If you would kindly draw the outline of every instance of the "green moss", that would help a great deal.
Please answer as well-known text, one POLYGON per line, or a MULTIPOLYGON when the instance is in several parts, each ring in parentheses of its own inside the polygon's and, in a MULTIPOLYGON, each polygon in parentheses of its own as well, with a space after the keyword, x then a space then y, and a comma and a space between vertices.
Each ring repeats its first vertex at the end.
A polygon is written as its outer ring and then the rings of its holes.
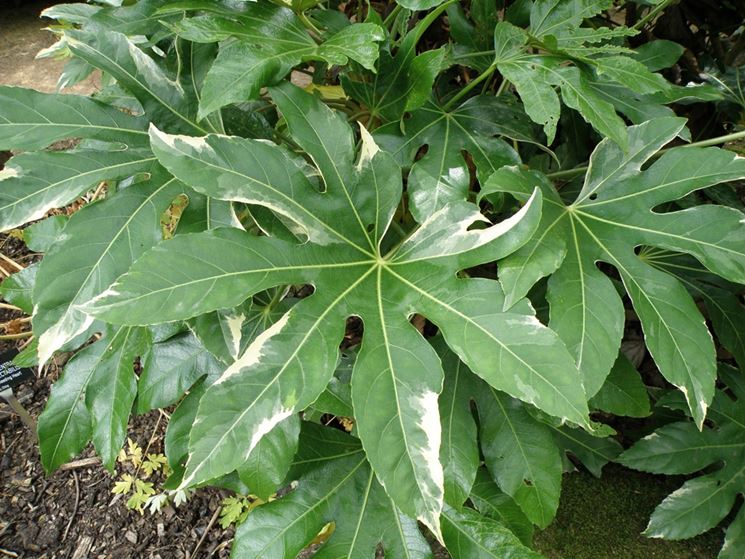
POLYGON ((668 494, 676 489, 683 483, 684 479, 650 475, 630 470, 614 465, 609 465, 604 469, 602 479, 597 479, 585 472, 568 474, 564 478, 561 501, 556 520, 544 531, 537 533, 535 540, 535 547, 549 559, 715 559, 722 544, 723 532, 719 527, 691 540, 673 541, 646 538, 641 535, 653 510, 668 494))

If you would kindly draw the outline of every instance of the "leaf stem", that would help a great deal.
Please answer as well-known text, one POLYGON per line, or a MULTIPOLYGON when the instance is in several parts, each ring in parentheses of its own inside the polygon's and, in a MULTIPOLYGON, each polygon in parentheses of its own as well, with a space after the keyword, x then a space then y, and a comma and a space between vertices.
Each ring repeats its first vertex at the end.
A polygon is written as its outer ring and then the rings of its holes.
POLYGON ((470 82, 464 87, 452 98, 442 107, 447 111, 470 92, 477 85, 491 76, 497 68, 496 63, 492 63, 485 71, 470 82))
POLYGON ((503 77, 502 81, 499 86, 496 92, 495 96, 499 96, 502 95, 509 85, 509 81, 505 78, 503 77))
POLYGON ((26 332, 0 335, 0 340, 13 340, 27 338, 33 336, 33 331, 28 331, 26 332))
POLYGON ((389 25, 397 16, 400 11, 401 11, 402 7, 400 4, 396 4, 394 8, 390 13, 385 19, 383 22, 383 25, 390 30, 390 26, 389 25))
POLYGON ((645 25, 651 21, 660 13, 664 10, 671 4, 679 0, 665 0, 657 5, 645 16, 634 25, 631 29, 637 30, 641 30, 645 25))
MULTIPOLYGON (((745 138, 745 130, 742 131, 709 139, 673 147, 665 148, 657 152, 653 157, 656 157, 674 148, 705 147, 718 145, 745 138)), ((570 178, 582 174, 588 170, 588 166, 581 166, 574 168, 550 173, 545 176, 551 179, 559 179, 570 178)))
POLYGON ((303 24, 312 34, 315 41, 320 43, 321 32, 312 22, 306 15, 304 12, 297 12, 297 16, 303 24))

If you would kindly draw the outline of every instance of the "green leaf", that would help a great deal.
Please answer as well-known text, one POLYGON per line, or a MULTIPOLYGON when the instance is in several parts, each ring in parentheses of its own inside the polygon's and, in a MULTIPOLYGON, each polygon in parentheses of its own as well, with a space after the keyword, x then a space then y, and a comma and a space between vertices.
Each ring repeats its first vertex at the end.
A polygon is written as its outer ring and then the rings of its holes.
POLYGON ((85 392, 96 363, 100 359, 108 344, 104 339, 83 349, 68 362, 60 379, 54 384, 48 401, 43 412, 38 418, 38 431, 42 466, 48 474, 80 453, 89 441, 92 434, 92 419, 89 411, 85 404, 85 392))
POLYGON ((58 240, 69 218, 65 215, 52 215, 23 229, 23 239, 26 245, 31 251, 44 253, 48 251, 58 240))
POLYGON ((0 295, 5 301, 18 307, 27 314, 33 314, 33 290, 36 280, 36 276, 39 267, 39 263, 34 263, 4 279, 0 285, 0 295))
POLYGON ((432 90, 425 84, 432 84, 439 67, 438 57, 427 52, 417 55, 416 51, 417 43, 426 31, 448 6, 438 2, 439 6, 424 17, 410 30, 406 33, 394 54, 385 49, 381 48, 375 72, 347 72, 342 75, 341 82, 345 92, 366 107, 372 119, 381 118, 389 122, 400 120, 406 110, 414 109, 419 102, 427 102, 432 90))
POLYGON ((611 56, 595 59, 595 66, 598 73, 601 77, 606 76, 636 92, 643 94, 652 93, 668 89, 670 85, 661 75, 652 73, 643 63, 626 56, 611 56))
POLYGON ((502 490, 514 499, 528 518, 540 527, 546 527, 555 516, 559 501, 562 469, 560 454, 549 427, 533 418, 518 401, 485 386, 475 395, 481 424, 480 429, 481 446, 487 468, 502 490))
POLYGON ((559 37, 566 30, 579 27, 582 21, 595 15, 612 6, 612 0, 535 0, 530 12, 530 30, 536 37, 544 37, 550 34, 559 37))
POLYGON ((710 424, 699 430, 692 422, 677 422, 666 425, 646 437, 622 454, 619 461, 626 466, 645 471, 670 474, 692 474, 700 471, 709 472, 684 482, 682 487, 667 497, 656 509, 645 532, 647 536, 671 539, 680 539, 692 537, 716 526, 730 511, 738 495, 745 491, 745 410, 738 375, 722 375, 736 396, 736 401, 722 391, 717 393, 709 411, 710 424))
POLYGON ((421 11, 430 9, 443 3, 445 0, 396 0, 396 3, 405 8, 416 11, 421 11))
POLYGON ((523 544, 528 546, 532 545, 534 528, 532 523, 514 500, 508 495, 500 490, 489 474, 486 468, 480 467, 469 498, 475 507, 484 515, 492 518, 508 528, 518 537, 523 544))
POLYGON ((650 415, 650 409, 649 396, 638 372, 624 355, 621 353, 601 388, 589 403, 591 408, 598 409, 612 414, 630 417, 646 417, 650 415))
POLYGON ((740 511, 726 530, 724 544, 717 559, 738 559, 745 551, 745 508, 741 507, 740 511))
POLYGON ((541 555, 523 546, 515 535, 494 519, 480 515, 472 509, 466 508, 459 510, 446 506, 443 515, 443 533, 448 551, 454 559, 502 559, 506 557, 518 559, 541 559, 541 555))
POLYGON ((249 487, 251 493, 266 501, 278 489, 285 478, 290 468, 297 449, 301 423, 298 415, 293 415, 282 421, 263 437, 249 455, 247 460, 238 469, 239 478, 249 487))
MULTIPOLYGON (((527 115, 535 122, 541 125, 547 138, 547 145, 553 143, 560 114, 560 103, 559 98, 552 85, 551 76, 546 67, 538 64, 528 66, 517 61, 499 62, 497 66, 501 74, 514 85, 525 108, 527 115)), ((498 25, 510 25, 505 22, 498 25)), ((501 45, 496 45, 497 52, 501 45)))
POLYGON ((230 103, 257 98, 261 87, 274 84, 286 76, 293 67, 304 61, 319 60, 330 64, 345 65, 351 59, 371 70, 378 56, 377 42, 384 39, 383 30, 378 25, 367 23, 349 25, 319 45, 310 36, 298 17, 287 8, 261 0, 247 6, 245 11, 230 16, 213 14, 184 19, 176 25, 177 33, 188 40, 202 42, 221 42, 218 56, 206 76, 199 111, 201 118, 230 103))
POLYGON ((367 462, 357 440, 336 430, 305 423, 301 438, 302 444, 289 478, 297 481, 297 486, 286 496, 255 509, 238 529, 232 553, 234 557, 273 557, 292 558, 309 545, 329 522, 333 523, 333 532, 317 553, 317 557, 372 557, 378 545, 382 545, 389 557, 432 558, 431 553, 415 522, 400 513, 385 493, 367 462))
POLYGON ((739 286, 725 283, 717 278, 696 262, 689 258, 684 259, 673 253, 662 251, 658 251, 653 253, 647 252, 645 256, 648 262, 657 268, 673 275, 682 282, 693 296, 702 299, 708 312, 712 327, 718 338, 719 343, 732 354, 741 368, 745 366, 745 332, 739 325, 745 323, 745 308, 736 294, 739 290, 739 286))
POLYGON ((377 142, 403 166, 411 166, 407 184, 410 195, 410 205, 413 216, 420 223, 451 201, 466 200, 470 185, 468 162, 465 153, 469 154, 476 167, 479 180, 483 181, 501 166, 519 163, 519 157, 512 147, 496 136, 505 136, 524 141, 533 141, 534 129, 516 106, 498 98, 484 96, 470 99, 455 109, 450 111, 432 102, 413 112, 405 125, 405 134, 401 133, 398 123, 393 123, 376 131, 374 136, 377 142), (416 160, 416 155, 423 146, 427 146, 427 154, 416 160))
POLYGON ((66 39, 70 49, 75 56, 111 75, 142 104, 150 121, 158 124, 161 128, 174 132, 206 133, 207 129, 203 128, 196 119, 196 99, 187 96, 187 90, 177 86, 176 82, 149 56, 136 45, 126 35, 112 30, 99 29, 94 31, 66 33, 66 39))
POLYGON ((224 370, 223 366, 211 355, 192 333, 184 333, 161 342, 153 344, 144 357, 137 385, 137 413, 145 413, 153 409, 166 407, 176 402, 202 375, 214 380, 224 370))
POLYGON ((153 176, 150 181, 138 183, 120 191, 103 201, 88 205, 72 216, 65 228, 65 238, 50 249, 40 265, 34 292, 34 332, 39 338, 39 356, 42 363, 66 343, 87 330, 95 320, 79 309, 79 305, 102 293, 113 280, 126 271, 137 257, 161 239, 160 214, 181 191, 181 183, 161 172, 153 176))
POLYGON ((553 69, 546 66, 552 77, 561 87, 562 99, 567 106, 578 111, 584 119, 603 135, 609 137, 625 150, 628 144, 623 120, 617 115, 613 106, 596 94, 590 86, 586 77, 578 68, 572 67, 553 69))
POLYGON ((679 59, 685 50, 683 46, 671 41, 665 40, 654 40, 643 44, 635 49, 636 56, 633 58, 637 61, 645 65, 647 69, 653 72, 673 66, 679 59))
POLYGON ((678 490, 670 495, 656 508, 644 533, 650 537, 662 537, 673 540, 692 537, 715 527, 730 511, 745 482, 745 469, 742 465, 745 454, 740 454, 738 463, 734 462, 713 474, 689 480, 678 490))
POLYGON ((445 485, 445 501, 455 507, 460 507, 468 498, 475 479, 479 463, 479 452, 476 440, 477 429, 471 410, 471 398, 474 392, 470 372, 455 354, 447 348, 443 338, 438 337, 433 344, 441 360, 445 376, 443 388, 438 401, 442 426, 442 442, 440 448, 440 460, 443 466, 445 485))
POLYGON ((90 98, 73 95, 47 94, 24 88, 0 86, 0 149, 34 150, 43 148, 57 141, 69 138, 81 138, 122 143, 133 146, 147 145, 147 121, 141 117, 132 116, 90 98))
POLYGON ((257 295, 243 304, 233 309, 218 311, 199 316, 192 323, 191 328, 207 350, 225 364, 230 365, 239 357, 256 337, 281 318, 291 305, 289 301, 281 301, 284 289, 278 289, 257 295))
POLYGON ((155 159, 148 150, 130 150, 108 151, 78 150, 63 152, 40 152, 17 155, 8 161, 0 176, 0 230, 7 230, 43 217, 48 210, 65 206, 102 181, 120 179, 133 175, 152 171, 155 159))
POLYGON ((134 372, 134 360, 143 353, 144 349, 149 342, 147 330, 142 328, 124 327, 109 334, 105 340, 104 349, 91 369, 86 388, 85 403, 89 410, 92 424, 92 437, 94 445, 105 467, 112 472, 120 449, 126 438, 127 428, 130 412, 137 393, 137 382, 134 372))
MULTIPOLYGON (((618 353, 623 319, 621 302, 610 282, 595 264, 601 260, 617 269, 644 329, 647 347, 665 378, 683 390, 697 423, 701 425, 713 393, 716 374, 713 341, 697 308, 683 286, 675 278, 648 265, 643 254, 634 254, 634 247, 647 245, 691 254, 713 272, 738 283, 745 280, 745 263, 743 214, 735 209, 712 205, 664 213, 653 211, 661 204, 681 198, 692 191, 745 176, 745 159, 716 148, 677 147, 668 151, 642 172, 640 167, 683 130, 684 120, 664 117, 628 129, 630 150, 625 152, 607 138, 594 150, 581 192, 574 202, 566 206, 545 179, 537 181, 535 174, 516 178, 520 170, 503 170, 489 181, 482 195, 503 190, 524 201, 529 194, 528 186, 538 181, 544 192, 544 217, 536 235, 516 254, 511 267, 526 266, 531 279, 550 273, 558 260, 550 254, 560 242, 545 240, 549 234, 562 237, 568 252, 549 282, 548 299, 551 305, 551 324, 573 352, 583 375, 588 394, 593 395, 601 386, 618 353)), ((500 277, 508 293, 522 294, 529 280, 516 285, 520 273, 500 277)))
POLYGON ((363 128, 360 154, 355 163, 352 131, 340 116, 300 89, 288 84, 270 90, 296 143, 310 155, 326 188, 320 193, 284 149, 269 143, 219 136, 197 139, 153 133, 153 146, 160 160, 176 176, 223 199, 236 199, 268 207, 303 226, 310 240, 301 245, 230 228, 177 236, 145 253, 107 293, 84 307, 85 311, 112 322, 137 324, 181 320, 206 312, 237 306, 251 295, 279 285, 313 283, 314 293, 295 304, 282 318, 257 337, 202 398, 192 434, 185 486, 200 483, 227 473, 238 467, 266 433, 282 420, 314 403, 333 376, 346 317, 358 315, 365 325, 362 347, 351 378, 356 426, 380 482, 403 513, 420 519, 437 533, 444 484, 439 456, 441 432, 437 395, 441 390, 442 367, 436 353, 407 319, 415 311, 427 316, 441 328, 448 343, 472 370, 497 387, 577 424, 587 424, 587 407, 576 367, 558 338, 531 316, 502 312, 503 300, 497 281, 455 278, 457 271, 510 254, 531 234, 538 221, 538 193, 515 215, 500 224, 469 230, 470 225, 485 220, 474 204, 458 201, 439 210, 394 250, 383 252, 384 238, 401 195, 401 173, 389 155, 379 150, 363 128))
POLYGON ((165 441, 165 452, 168 458, 169 464, 172 468, 183 470, 182 462, 186 460, 188 453, 189 436, 197 414, 199 402, 205 391, 205 382, 198 382, 181 401, 171 416, 166 432, 165 441))

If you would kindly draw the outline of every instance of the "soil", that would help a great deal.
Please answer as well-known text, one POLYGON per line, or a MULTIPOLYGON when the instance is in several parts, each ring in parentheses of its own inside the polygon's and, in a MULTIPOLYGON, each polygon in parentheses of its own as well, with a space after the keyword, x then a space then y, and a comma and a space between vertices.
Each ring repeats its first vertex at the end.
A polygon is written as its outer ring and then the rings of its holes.
MULTIPOLYGON (((40 463, 36 441, 16 416, 5 417, 0 425, 0 556, 47 559, 120 558, 149 558, 176 559, 198 557, 228 558, 233 530, 222 530, 216 523, 210 528, 197 554, 193 553, 224 495, 218 490, 200 490, 186 503, 177 508, 165 507, 161 513, 153 515, 146 511, 144 515, 126 508, 124 497, 111 493, 117 478, 103 469, 100 464, 57 472, 49 477, 45 476, 40 463)), ((19 390, 18 395, 33 416, 38 417, 47 398, 51 379, 50 374, 19 390)), ((157 412, 136 418, 130 426, 129 436, 144 448, 153 433, 158 417, 157 412)), ((162 423, 151 451, 158 452, 162 434, 162 423)), ((89 449, 81 458, 94 456, 89 449)))
MULTIPOLYGON (((47 7, 62 2, 51 0, 24 0, 16 2, 5 0, 0 0, 0 69, 0 85, 13 85, 32 88, 46 92, 54 92, 57 88, 57 81, 66 61, 48 58, 44 59, 35 59, 37 52, 55 43, 55 36, 44 28, 53 22, 39 18, 40 12, 47 7)), ((79 84, 64 90, 64 92, 84 94, 94 91, 100 82, 99 74, 95 73, 79 84)))

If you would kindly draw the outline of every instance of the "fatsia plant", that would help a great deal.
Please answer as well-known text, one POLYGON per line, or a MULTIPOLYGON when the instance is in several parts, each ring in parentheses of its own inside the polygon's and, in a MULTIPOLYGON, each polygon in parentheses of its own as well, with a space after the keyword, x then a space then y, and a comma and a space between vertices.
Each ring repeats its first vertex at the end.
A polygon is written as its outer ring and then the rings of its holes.
POLYGON ((359 316, 364 324, 363 341, 350 382, 357 431, 379 479, 402 511, 423 521, 438 534, 443 495, 443 473, 438 457, 441 432, 436 398, 442 387, 442 368, 434 351, 406 319, 417 312, 437 324, 451 348, 477 373, 493 385, 558 417, 588 426, 585 398, 576 366, 560 340, 532 317, 502 310, 496 281, 455 277, 457 272, 507 255, 527 240, 538 222, 539 193, 511 220, 487 228, 468 229, 483 219, 476 206, 464 201, 444 206, 405 238, 389 242, 385 237, 401 195, 400 170, 389 155, 378 149, 363 128, 360 154, 355 158, 352 130, 343 118, 291 84, 269 89, 296 143, 310 155, 324 184, 322 192, 310 182, 295 159, 281 148, 264 142, 213 135, 202 138, 171 136, 152 128, 151 143, 159 162, 178 178, 216 198, 266 206, 300 226, 307 241, 300 245, 229 229, 180 236, 143 255, 111 288, 86 306, 84 311, 110 322, 135 326, 186 319, 216 309, 234 307, 250 295, 281 284, 312 284, 315 292, 295 305, 244 352, 203 396, 192 435, 184 485, 205 482, 237 469, 264 435, 285 418, 311 404, 325 388, 333 373, 346 317, 359 316))
MULTIPOLYGON (((0 225, 3 231, 27 225, 19 235, 43 259, 2 283, 2 296, 32 316, 34 340, 18 359, 44 364, 60 353, 72 353, 39 421, 42 466, 50 473, 92 443, 108 469, 113 469, 132 414, 174 406, 165 439, 172 491, 216 484, 265 500, 237 530, 233 556, 290 558, 314 544, 320 557, 431 557, 435 539, 454 557, 538 558, 529 547, 534 525, 545 528, 557 513, 562 473, 580 464, 595 475, 622 450, 609 427, 589 419, 650 415, 649 395, 638 371, 619 349, 627 323, 621 293, 627 292, 657 368, 687 403, 690 437, 736 437, 719 413, 731 402, 716 391, 715 343, 694 301, 701 300, 719 342, 742 367, 745 358, 740 287, 745 281, 745 227, 736 196, 711 196, 733 207, 700 203, 691 192, 745 177, 744 160, 717 148, 668 145, 691 135, 666 102, 717 97, 710 89, 672 85, 655 71, 673 66, 683 49, 666 40, 631 47, 625 40, 639 30, 614 23, 610 0, 541 0, 516 2, 408 0, 391 5, 305 1, 110 0, 93 4, 60 4, 45 11, 59 40, 42 54, 71 57, 59 82, 67 86, 99 70, 103 89, 88 98, 0 86, 0 150, 17 150, 0 175, 0 225), (536 169, 579 164, 589 154, 573 138, 593 139, 600 134, 582 184, 553 182, 536 169), (72 215, 47 215, 85 196, 72 215)), ((641 450, 652 456, 655 448, 644 440, 623 455, 626 464, 641 450)), ((729 510, 734 488, 709 521, 715 523, 729 510)), ((739 519, 729 529, 729 548, 738 549, 739 519)))

